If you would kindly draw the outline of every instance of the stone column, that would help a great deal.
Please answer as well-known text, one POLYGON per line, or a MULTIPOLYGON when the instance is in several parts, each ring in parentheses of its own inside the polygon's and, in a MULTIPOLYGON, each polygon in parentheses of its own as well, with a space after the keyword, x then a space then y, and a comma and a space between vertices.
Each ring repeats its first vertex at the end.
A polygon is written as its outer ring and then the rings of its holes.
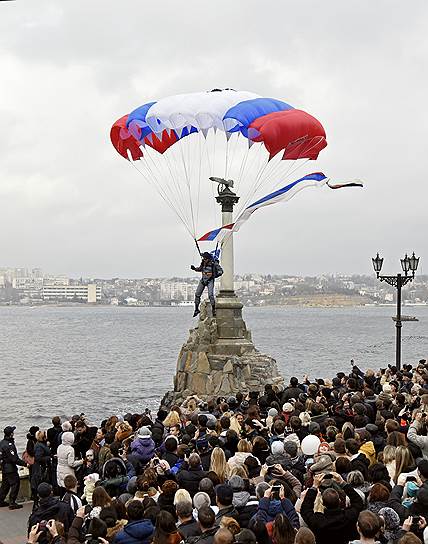
MULTIPOLYGON (((221 278, 221 286, 219 296, 222 297, 229 297, 234 296, 234 263, 233 240, 233 233, 229 233, 221 246, 221 262, 224 272, 221 278)), ((239 201, 239 197, 226 186, 225 185, 216 198, 222 209, 222 226, 228 225, 233 223, 233 206, 239 201)))

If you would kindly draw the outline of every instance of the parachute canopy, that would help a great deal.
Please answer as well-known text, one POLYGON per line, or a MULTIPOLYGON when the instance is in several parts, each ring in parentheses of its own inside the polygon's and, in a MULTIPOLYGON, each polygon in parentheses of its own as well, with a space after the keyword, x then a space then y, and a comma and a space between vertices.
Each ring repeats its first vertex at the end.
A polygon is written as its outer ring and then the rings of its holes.
MULTIPOLYGON (((206 216, 203 202, 208 195, 215 210, 220 211, 213 198, 213 184, 207 180, 211 176, 232 177, 241 198, 241 209, 253 198, 259 189, 273 183, 283 184, 286 176, 295 172, 295 162, 301 159, 314 160, 327 144, 325 131, 321 123, 310 114, 279 99, 263 97, 253 92, 215 89, 211 91, 181 94, 146 103, 116 121, 111 130, 111 140, 118 153, 131 162, 156 189, 181 220, 194 239, 200 215, 206 216)), ((208 222, 213 220, 211 215, 208 222)))

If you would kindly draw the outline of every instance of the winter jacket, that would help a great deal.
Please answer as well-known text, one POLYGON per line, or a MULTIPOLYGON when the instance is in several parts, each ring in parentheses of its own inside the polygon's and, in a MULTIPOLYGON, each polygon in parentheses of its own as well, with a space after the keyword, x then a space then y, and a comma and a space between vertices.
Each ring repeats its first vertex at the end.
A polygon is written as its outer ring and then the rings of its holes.
POLYGON ((44 520, 49 520, 53 519, 63 523, 65 531, 67 532, 73 519, 73 513, 69 505, 50 495, 49 497, 40 499, 38 507, 34 509, 29 518, 28 523, 29 531, 32 526, 44 520))
POLYGON ((226 507, 219 510, 215 517, 215 526, 219 526, 223 517, 231 517, 237 520, 239 516, 238 512, 233 505, 226 507))
POLYGON ((370 462, 366 455, 362 453, 359 453, 355 458, 350 461, 351 465, 353 471, 358 470, 363 474, 365 480, 367 480, 368 476, 368 469, 370 462))
POLYGON ((281 513, 286 515, 292 526, 297 530, 300 526, 299 517, 293 505, 289 499, 285 498, 281 500, 264 497, 260 499, 258 509, 253 518, 254 519, 260 520, 266 523, 273 521, 277 514, 281 513))
POLYGON ((418 423, 414 422, 410 426, 408 430, 407 437, 409 441, 417 445, 421 449, 422 455, 424 459, 428 459, 428 436, 424 436, 418 435, 418 431, 419 427, 418 423))
POLYGON ((143 464, 147 464, 151 460, 155 453, 155 443, 149 435, 148 437, 137 437, 131 444, 131 451, 139 460, 143 464))
POLYGON ((15 444, 14 439, 12 438, 5 438, 0 441, 0 463, 2 470, 2 474, 10 474, 18 472, 17 465, 22 466, 26 466, 25 462, 19 458, 15 444))
MULTIPOLYGON (((198 492, 199 488, 199 482, 205 477, 207 473, 200 468, 187 468, 182 468, 177 474, 177 481, 180 487, 185 489, 189 492, 192 497, 198 492)), ((184 467, 188 466, 185 463, 184 467)))
POLYGON ((376 453, 373 442, 371 441, 367 441, 360 447, 359 452, 363 453, 367 458, 369 460, 370 466, 376 462, 376 453))
POLYGON ((51 482, 51 453, 49 447, 44 443, 40 442, 36 442, 34 450, 34 459, 35 461, 32 467, 30 482, 31 488, 32 489, 36 490, 39 484, 43 482, 51 482))
POLYGON ((230 468, 233 468, 237 466, 241 466, 242 467, 244 465, 247 458, 248 457, 252 456, 252 454, 248 452, 236 452, 234 456, 230 458, 227 462, 230 468))
POLYGON ((193 518, 189 521, 183 523, 178 526, 178 531, 183 539, 186 539, 190 537, 200 536, 202 534, 198 522, 192 517, 193 518))
POLYGON ((92 426, 86 428, 85 432, 77 435, 75 439, 74 448, 76 453, 79 457, 83 459, 85 457, 86 453, 91 447, 92 443, 94 440, 98 430, 97 426, 92 426))
POLYGON ((62 443, 57 450, 57 458, 58 462, 57 469, 57 479, 59 487, 64 487, 64 479, 67 474, 75 475, 74 468, 83 464, 83 460, 76 460, 73 446, 74 440, 74 435, 70 432, 65 432, 62 436, 62 443))
POLYGON ((360 496, 349 484, 344 484, 343 489, 350 500, 350 507, 344 508, 326 509, 324 513, 314 512, 314 505, 317 494, 317 489, 313 488, 308 489, 302 504, 300 512, 303 519, 309 528, 314 532, 317 544, 346 544, 351 540, 357 538, 356 524, 359 514, 363 509, 363 502, 360 496))
POLYGON ((98 464, 100 471, 101 471, 105 462, 113 457, 113 455, 110 450, 110 447, 107 445, 103 445, 100 449, 98 453, 98 464))
POLYGON ((215 526, 214 527, 207 530, 203 532, 200 536, 190 537, 186 538, 185 543, 186 544, 212 544, 214 540, 214 536, 218 529, 218 528, 219 527, 215 526))
POLYGON ((114 544, 149 544, 149 543, 154 532, 154 527, 151 521, 147 519, 140 520, 129 522, 127 524, 122 530, 117 533, 114 540, 114 544))
POLYGON ((233 499, 232 503, 238 513, 238 522, 241 528, 247 528, 251 518, 253 517, 256 512, 258 508, 258 500, 254 497, 253 499, 249 492, 243 491, 233 493, 233 499))
POLYGON ((277 454, 272 454, 267 457, 266 461, 266 465, 269 467, 273 466, 277 464, 281 465, 284 469, 285 470, 289 470, 291 467, 291 459, 289 455, 285 453, 275 453, 277 454))

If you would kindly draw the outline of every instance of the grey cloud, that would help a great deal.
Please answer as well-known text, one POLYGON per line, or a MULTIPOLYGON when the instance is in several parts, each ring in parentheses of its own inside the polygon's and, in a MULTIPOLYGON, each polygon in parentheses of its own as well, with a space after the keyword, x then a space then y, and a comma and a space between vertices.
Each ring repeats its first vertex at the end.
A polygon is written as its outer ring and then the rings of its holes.
POLYGON ((237 270, 308 274, 332 271, 369 272, 371 255, 379 248, 395 259, 408 248, 424 254, 427 192, 424 167, 428 115, 426 111, 428 39, 424 29, 428 8, 424 0, 413 0, 411 8, 397 1, 274 2, 240 1, 150 3, 138 1, 22 1, 0 4, 0 63, 2 82, 0 89, 0 176, 2 264, 9 265, 40 265, 45 269, 77 275, 187 275, 188 262, 196 256, 193 246, 174 216, 157 194, 116 154, 109 141, 109 128, 115 119, 149 99, 180 92, 230 86, 279 97, 318 116, 327 129, 329 146, 316 163, 307 165, 304 171, 323 170, 336 179, 365 178, 365 190, 305 193, 288 204, 258 212, 236 237, 237 270))

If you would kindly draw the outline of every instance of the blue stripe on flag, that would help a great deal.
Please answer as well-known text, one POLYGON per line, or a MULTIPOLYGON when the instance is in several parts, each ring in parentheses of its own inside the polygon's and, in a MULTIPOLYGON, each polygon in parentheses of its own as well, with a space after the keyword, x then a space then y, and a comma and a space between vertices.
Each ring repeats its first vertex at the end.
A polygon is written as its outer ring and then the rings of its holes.
POLYGON ((246 209, 249 209, 255 206, 259 205, 287 192, 300 183, 304 181, 322 181, 327 178, 322 172, 316 172, 318 173, 313 173, 305 176, 278 190, 274 192, 269 194, 255 202, 249 205, 246 209))

